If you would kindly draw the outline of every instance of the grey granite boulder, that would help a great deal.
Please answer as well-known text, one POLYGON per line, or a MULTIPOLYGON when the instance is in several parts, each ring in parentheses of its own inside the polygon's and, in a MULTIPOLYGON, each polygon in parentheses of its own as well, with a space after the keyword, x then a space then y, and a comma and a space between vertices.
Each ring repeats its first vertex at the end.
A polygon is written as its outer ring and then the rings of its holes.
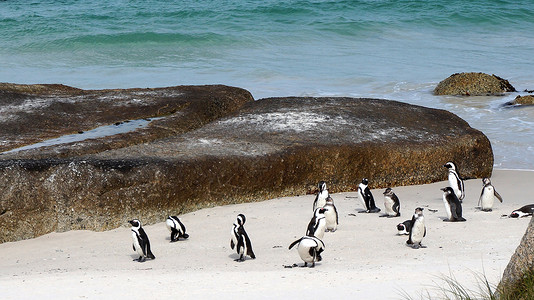
POLYGON ((439 83, 434 90, 434 95, 452 95, 473 96, 502 95, 507 92, 516 92, 515 88, 506 80, 495 75, 490 75, 483 73, 478 73, 473 72, 469 73, 455 73, 439 83))
MULTIPOLYGON (((427 183, 446 179, 446 170, 441 166, 448 161, 455 161, 463 178, 490 177, 494 158, 490 143, 486 136, 452 113, 388 100, 344 98, 271 98, 245 103, 239 109, 196 126, 144 142, 118 147, 113 145, 104 151, 87 151, 75 144, 53 146, 0 155, 0 242, 30 238, 50 232, 77 229, 106 230, 125 225, 126 220, 136 217, 147 223, 162 222, 167 215, 183 213, 210 206, 261 200, 284 196, 312 193, 318 181, 326 180, 331 192, 354 191, 363 177, 368 177, 372 188, 427 183), (71 151, 69 147, 82 149, 71 151)), ((183 121, 170 113, 161 122, 170 128, 183 121)), ((226 97, 199 88, 204 95, 209 95, 218 103, 226 97)), ((105 137, 97 142, 114 144, 118 137, 105 137)), ((208 110, 215 106, 206 101, 208 110)))

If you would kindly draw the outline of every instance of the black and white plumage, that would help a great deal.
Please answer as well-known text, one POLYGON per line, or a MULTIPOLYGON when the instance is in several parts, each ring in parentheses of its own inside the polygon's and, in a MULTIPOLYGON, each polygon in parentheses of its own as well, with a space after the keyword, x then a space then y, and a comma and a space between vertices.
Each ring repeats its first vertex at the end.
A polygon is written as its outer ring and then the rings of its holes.
POLYGON ((400 201, 396 194, 395 194, 391 188, 386 188, 385 192, 383 193, 384 195, 384 199, 385 215, 383 216, 392 217, 398 217, 401 215, 400 212, 400 201))
POLYGON ((329 193, 326 186, 326 182, 324 181, 320 181, 318 184, 319 192, 316 196, 316 197, 313 204, 313 211, 314 211, 318 208, 319 208, 323 207, 326 203, 326 199, 329 195, 329 193))
POLYGON ((314 213, 314 215, 310 221, 307 228, 306 235, 307 236, 312 236, 321 239, 323 238, 325 230, 326 230, 326 220, 325 215, 326 209, 324 208, 317 208, 314 213))
POLYGON ((364 211, 358 211, 361 213, 376 213, 380 212, 380 209, 376 207, 373 195, 368 187, 368 179, 366 178, 365 177, 359 185, 358 188, 359 197, 365 209, 364 211))
POLYGON ((141 225, 141 223, 138 219, 134 219, 128 222, 133 226, 131 228, 132 234, 133 250, 139 254, 139 259, 133 259, 143 263, 147 258, 154 259, 156 258, 151 251, 150 244, 148 237, 141 225))
POLYGON ((511 218, 520 218, 524 217, 531 216, 534 214, 534 204, 530 204, 522 207, 513 211, 509 216, 511 218))
POLYGON ((171 238, 171 242, 173 242, 178 241, 180 237, 186 239, 190 236, 186 233, 186 228, 185 226, 180 220, 177 216, 169 216, 166 220, 166 226, 171 233, 170 240, 171 238))
POLYGON ((406 243, 412 247, 412 248, 417 249, 421 247, 424 248, 426 247, 421 244, 423 237, 427 236, 426 235, 426 228, 424 220, 423 212, 423 208, 417 207, 411 221, 411 228, 408 241, 406 243))
POLYGON ((339 225, 338 213, 333 200, 329 195, 326 200, 326 203, 323 208, 325 209, 324 216, 325 216, 326 226, 326 231, 329 231, 334 232, 337 230, 337 226, 339 225))
POLYGON ((411 224, 412 220, 407 220, 397 225, 398 235, 409 235, 411 230, 411 224))
POLYGON ((319 262, 322 261, 321 253, 325 250, 325 245, 322 240, 321 240, 316 237, 305 236, 295 241, 289 246, 289 251, 298 243, 298 251, 299 255, 304 262, 303 267, 307 267, 308 263, 311 263, 311 267, 315 267, 315 262, 319 262))
POLYGON ((448 162, 444 165, 448 170, 448 179, 450 187, 452 188, 460 202, 462 202, 465 197, 465 192, 463 179, 460 176, 457 169, 455 164, 452 162, 448 162))
POLYGON ((241 256, 235 260, 241 262, 245 260, 245 255, 249 256, 253 259, 257 258, 256 257, 253 251, 250 239, 246 232, 244 228, 244 223, 246 222, 246 218, 243 214, 239 214, 236 219, 233 225, 232 232, 232 236, 230 244, 232 250, 235 247, 237 254, 241 256))
POLYGON ((441 188, 443 192, 443 201, 447 215, 447 219, 443 221, 455 222, 466 221, 466 219, 462 217, 462 208, 461 203, 457 197, 454 191, 451 187, 441 188))
POLYGON ((488 178, 483 178, 482 181, 483 182, 483 186, 479 200, 479 205, 482 211, 492 211, 495 198, 497 198, 502 204, 503 200, 500 195, 495 189, 491 183, 491 180, 488 178))

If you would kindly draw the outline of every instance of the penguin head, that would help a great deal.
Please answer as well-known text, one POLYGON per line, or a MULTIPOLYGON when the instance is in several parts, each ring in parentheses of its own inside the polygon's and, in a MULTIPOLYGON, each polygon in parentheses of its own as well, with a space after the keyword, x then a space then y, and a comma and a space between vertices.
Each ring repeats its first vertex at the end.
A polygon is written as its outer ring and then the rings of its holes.
POLYGON ((315 211, 314 215, 317 216, 321 214, 323 214, 327 211, 326 210, 325 208, 317 208, 315 211))
POLYGON ((237 217, 236 222, 238 225, 243 226, 246 221, 246 218, 243 214, 239 214, 237 217))
POLYGON ((397 230, 400 232, 405 231, 406 229, 406 227, 403 223, 399 223, 397 226, 397 230))
POLYGON ((484 186, 491 184, 491 180, 488 178, 483 178, 482 181, 484 186))
POLYGON ((326 190, 326 183, 325 181, 321 181, 318 183, 318 187, 321 192, 325 190, 326 190))
POLYGON ((364 185, 368 185, 369 182, 367 178, 363 178, 362 181, 362 182, 364 185))
POLYGON ((127 222, 129 223, 133 226, 131 227, 139 228, 141 227, 141 223, 138 219, 134 219, 127 222))
POLYGON ((383 194, 386 195, 387 195, 391 196, 393 193, 392 189, 388 187, 388 189, 387 187, 383 194))
POLYGON ((517 211, 513 211, 509 216, 511 218, 519 218, 520 215, 519 214, 517 211))
POLYGON ((443 166, 449 169, 456 170, 456 164, 455 166, 454 162, 448 162, 443 166))
POLYGON ((326 199, 326 203, 331 204, 333 204, 334 201, 333 198, 332 199, 329 195, 326 199))

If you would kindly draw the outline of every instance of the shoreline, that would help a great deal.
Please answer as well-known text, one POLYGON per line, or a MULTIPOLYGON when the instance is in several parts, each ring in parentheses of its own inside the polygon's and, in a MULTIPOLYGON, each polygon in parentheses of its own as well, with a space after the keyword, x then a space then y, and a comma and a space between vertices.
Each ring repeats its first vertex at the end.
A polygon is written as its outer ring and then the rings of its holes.
MULTIPOLYGON (((188 240, 169 243, 170 235, 163 222, 144 227, 149 237, 156 260, 140 263, 131 261, 137 257, 131 247, 130 228, 125 226, 105 232, 75 231, 48 234, 34 239, 0 244, 0 254, 5 258, 0 263, 0 292, 5 299, 26 299, 40 297, 46 299, 107 299, 146 296, 157 298, 178 295, 182 298, 228 299, 240 296, 259 298, 301 298, 305 295, 374 299, 402 299, 402 290, 416 298, 427 288, 434 289, 442 282, 443 275, 453 275, 460 283, 476 290, 475 275, 484 273, 491 284, 496 284, 524 234, 531 218, 513 219, 500 217, 534 200, 528 197, 528 189, 534 179, 534 170, 511 170, 493 169, 492 183, 504 199, 503 203, 496 202, 493 212, 486 213, 475 209, 482 186, 480 178, 466 181, 466 198, 463 205, 466 222, 457 223, 443 222, 444 214, 440 188, 446 186, 446 182, 393 188, 401 202, 401 218, 379 218, 377 214, 357 214, 362 207, 354 192, 332 194, 339 213, 339 229, 334 233, 325 233, 323 240, 326 246, 322 261, 313 268, 284 268, 283 265, 302 264, 296 250, 287 250, 289 244, 303 235, 312 213, 313 195, 280 198, 251 203, 229 205, 203 209, 179 216, 190 235, 188 240), (406 246, 407 236, 397 236, 396 224, 411 218, 414 207, 423 206, 428 235, 422 241, 427 248, 414 250, 406 246), (239 212, 247 216, 245 227, 251 239, 257 259, 238 263, 232 260, 238 257, 229 247, 231 226, 239 212), (438 209, 434 214, 428 209, 438 209)), ((383 208, 383 189, 372 189, 378 207, 383 208)))

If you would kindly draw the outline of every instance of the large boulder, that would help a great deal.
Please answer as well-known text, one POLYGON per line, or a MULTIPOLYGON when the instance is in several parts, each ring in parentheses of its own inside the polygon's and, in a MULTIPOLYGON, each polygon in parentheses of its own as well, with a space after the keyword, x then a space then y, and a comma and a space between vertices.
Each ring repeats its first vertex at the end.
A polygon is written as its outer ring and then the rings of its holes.
MULTIPOLYGON (((312 193, 318 181, 327 180, 331 192, 354 191, 363 177, 369 177, 371 188, 426 183, 447 179, 444 163, 451 160, 456 162, 463 178, 490 177, 493 164, 492 148, 487 137, 453 114, 443 110, 431 109, 388 100, 343 98, 270 98, 247 103, 231 115, 217 119, 197 129, 153 141, 77 157, 25 159, 19 157, 36 157, 37 149, 12 154, 0 161, 0 233, 0 242, 32 237, 49 232, 76 229, 107 230, 123 225, 128 218, 138 217, 145 223, 162 222, 167 215, 178 214, 209 206, 261 200, 283 196, 312 193)), ((55 153, 52 146, 45 153, 55 153)))
POLYGON ((502 95, 506 92, 516 92, 515 88, 506 80, 494 75, 490 75, 483 73, 476 73, 472 72, 470 73, 457 73, 450 76, 438 84, 434 90, 434 95, 452 95, 473 96, 502 95))
POLYGON ((534 105, 534 96, 532 95, 528 95, 526 96, 518 96, 512 101, 505 103, 505 105, 526 105, 531 106, 529 105, 534 105))

